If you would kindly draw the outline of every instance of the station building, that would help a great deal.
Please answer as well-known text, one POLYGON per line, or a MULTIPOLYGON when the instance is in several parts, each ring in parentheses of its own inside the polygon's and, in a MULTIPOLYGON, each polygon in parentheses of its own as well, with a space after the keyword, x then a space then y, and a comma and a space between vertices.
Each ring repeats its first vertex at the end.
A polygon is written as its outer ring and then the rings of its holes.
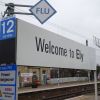
POLYGON ((18 68, 19 74, 21 77, 21 83, 25 85, 30 84, 31 84, 33 72, 36 74, 40 83, 41 84, 52 84, 68 82, 73 81, 87 81, 88 79, 88 70, 94 70, 96 69, 95 56, 95 50, 92 48, 78 43, 74 41, 58 35, 54 33, 24 21, 18 19, 17 24, 18 24, 17 37, 17 59, 16 63, 20 66, 18 68), (45 82, 44 75, 46 75, 46 83, 45 82))
POLYGON ((73 81, 84 81, 88 80, 88 70, 96 70, 96 61, 95 49, 92 48, 76 42, 72 40, 66 38, 62 36, 56 34, 52 32, 29 23, 22 20, 18 19, 15 18, 16 22, 16 37, 12 39, 8 39, 6 40, 0 41, 0 46, 2 49, 0 53, 0 64, 9 64, 13 63, 17 65, 18 67, 18 86, 21 87, 27 86, 31 86, 33 73, 38 77, 38 80, 40 84, 52 84, 68 82, 73 81))

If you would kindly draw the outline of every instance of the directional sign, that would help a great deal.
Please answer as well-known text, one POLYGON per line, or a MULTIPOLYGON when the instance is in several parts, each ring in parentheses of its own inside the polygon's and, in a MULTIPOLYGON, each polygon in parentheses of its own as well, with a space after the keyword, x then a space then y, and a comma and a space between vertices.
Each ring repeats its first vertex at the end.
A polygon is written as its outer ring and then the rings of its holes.
POLYGON ((33 6, 30 10, 32 13, 40 22, 42 24, 48 20, 48 19, 56 13, 56 10, 45 0, 40 0, 37 4, 33 6))
POLYGON ((17 79, 17 70, 16 65, 10 65, 6 66, 0 66, 0 100, 16 100, 17 96, 17 92, 15 91, 17 91, 16 87, 17 79))
POLYGON ((0 40, 6 40, 4 39, 14 38, 16 35, 16 18, 14 17, 9 17, 11 18, 4 19, 0 21, 0 40))

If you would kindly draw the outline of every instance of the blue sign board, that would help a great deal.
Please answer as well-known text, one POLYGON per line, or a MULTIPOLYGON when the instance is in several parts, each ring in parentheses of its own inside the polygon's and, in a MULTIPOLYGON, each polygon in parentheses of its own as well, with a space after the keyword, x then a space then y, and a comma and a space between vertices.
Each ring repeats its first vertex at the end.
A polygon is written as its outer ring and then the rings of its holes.
POLYGON ((3 40, 16 37, 16 18, 14 17, 9 17, 11 18, 3 19, 0 21, 0 40, 3 40))
POLYGON ((16 87, 17 81, 17 69, 16 65, 9 65, 7 66, 0 66, 0 100, 16 100, 17 95, 16 91, 17 91, 16 87))
POLYGON ((45 22, 56 13, 56 10, 49 4, 50 3, 46 1, 48 0, 40 0, 37 4, 32 7, 31 6, 30 12, 38 19, 41 24, 43 24, 45 22))

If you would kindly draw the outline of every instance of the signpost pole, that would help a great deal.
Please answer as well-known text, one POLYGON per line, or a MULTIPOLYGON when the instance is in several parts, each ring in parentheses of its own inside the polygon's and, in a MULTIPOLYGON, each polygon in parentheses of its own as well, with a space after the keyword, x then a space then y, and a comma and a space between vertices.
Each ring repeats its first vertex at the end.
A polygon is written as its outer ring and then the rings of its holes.
POLYGON ((95 89, 95 100, 98 100, 98 96, 97 83, 97 73, 95 69, 94 73, 94 77, 95 89))

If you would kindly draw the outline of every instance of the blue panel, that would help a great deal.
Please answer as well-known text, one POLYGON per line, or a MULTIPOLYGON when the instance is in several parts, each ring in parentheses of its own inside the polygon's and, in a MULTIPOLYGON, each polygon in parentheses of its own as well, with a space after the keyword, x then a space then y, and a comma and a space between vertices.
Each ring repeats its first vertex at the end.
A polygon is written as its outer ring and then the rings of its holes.
POLYGON ((12 71, 12 70, 16 71, 17 68, 16 65, 9 65, 5 66, 0 66, 0 71, 12 71))
POLYGON ((11 18, 4 19, 0 21, 0 40, 6 40, 4 39, 15 38, 16 36, 16 18, 14 17, 9 17, 11 18))
MULTIPOLYGON (((10 100, 16 100, 17 91, 16 87, 17 83, 17 65, 15 64, 11 64, 13 65, 0 66, 0 72, 4 71, 7 72, 5 71, 9 71, 13 72, 11 71, 15 72, 15 76, 12 77, 16 80, 15 81, 13 84, 8 83, 10 84, 3 83, 2 85, 0 82, 0 86, 5 87, 3 88, 11 86, 14 88, 13 94, 14 96, 15 97, 10 100)), ((0 96, 0 100, 6 100, 3 98, 5 98, 3 95, 1 98, 0 96)), ((7 92, 9 92, 8 90, 7 92)), ((4 76, 4 78, 5 78, 5 77, 4 76)), ((1 89, 1 91, 2 91, 2 90, 1 89)))
POLYGON ((0 84, 0 86, 12 86, 16 87, 16 84, 0 84))

